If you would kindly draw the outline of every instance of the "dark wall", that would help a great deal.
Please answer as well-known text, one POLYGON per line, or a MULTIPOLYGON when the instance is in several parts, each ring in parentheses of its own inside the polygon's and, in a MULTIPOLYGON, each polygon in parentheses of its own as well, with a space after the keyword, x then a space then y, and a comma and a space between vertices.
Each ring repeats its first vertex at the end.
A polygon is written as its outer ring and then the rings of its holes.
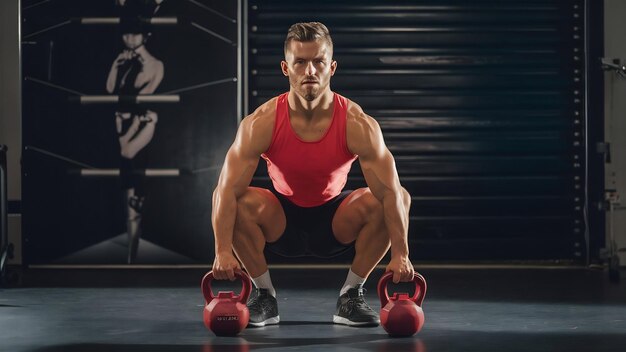
MULTIPOLYGON (((603 237, 601 214, 592 214, 592 223, 585 217, 587 184, 591 178, 596 205, 602 192, 601 176, 592 168, 587 180, 588 147, 595 141, 586 139, 585 121, 594 122, 587 114, 597 97, 585 96, 593 79, 586 70, 593 57, 585 56, 585 32, 597 43, 599 34, 586 27, 585 7, 596 2, 579 0, 481 1, 326 1, 308 2, 248 0, 245 56, 248 60, 247 102, 250 111, 267 99, 289 88, 279 70, 284 34, 291 23, 314 20, 326 23, 332 32, 339 68, 333 80, 333 89, 358 103, 381 124, 387 144, 395 156, 402 183, 413 195, 409 238, 413 260, 533 260, 584 261, 590 242, 595 252, 603 237)), ((104 244, 118 245, 117 239, 127 228, 119 178, 81 178, 72 171, 83 168, 78 162, 97 168, 119 168, 119 145, 113 116, 115 105, 80 105, 76 96, 105 94, 104 85, 110 65, 123 46, 118 28, 112 25, 87 26, 65 21, 86 16, 116 16, 119 12, 112 1, 57 0, 40 4, 35 1, 22 1, 23 94, 24 112, 24 248, 27 263, 69 262, 113 262, 112 257, 85 254, 85 249, 104 244)), ((237 85, 231 81, 181 92, 181 103, 151 105, 160 117, 154 138, 136 157, 138 167, 182 169, 185 174, 177 178, 144 178, 145 197, 142 239, 183 257, 151 256, 146 262, 206 262, 212 258, 210 198, 224 154, 236 131, 237 85)), ((176 26, 155 26, 146 47, 165 65, 165 76, 155 94, 237 76, 236 37, 237 2, 224 0, 183 1, 167 0, 156 16, 180 16, 184 24, 176 26)), ((366 186, 356 163, 349 178, 349 189, 366 186)), ((253 184, 266 187, 270 184, 262 163, 253 184)))

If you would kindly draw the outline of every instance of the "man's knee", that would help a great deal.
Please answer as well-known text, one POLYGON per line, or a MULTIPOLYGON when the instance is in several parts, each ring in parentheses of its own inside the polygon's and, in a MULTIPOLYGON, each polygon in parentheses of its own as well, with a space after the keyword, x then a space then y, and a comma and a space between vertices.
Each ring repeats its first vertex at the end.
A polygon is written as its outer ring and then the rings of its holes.
POLYGON ((368 188, 364 198, 365 218, 365 223, 374 227, 373 236, 378 239, 370 244, 381 247, 385 242, 389 247, 390 241, 384 219, 384 214, 383 203, 379 199, 374 196, 368 188))
POLYGON ((361 214, 366 221, 381 221, 383 218, 383 205, 379 199, 375 197, 369 188, 367 188, 363 196, 363 201, 361 210, 361 214))
POLYGON ((263 208, 263 203, 261 198, 251 190, 247 190, 242 196, 237 199, 237 213, 236 218, 238 223, 241 222, 257 222, 263 208))
MULTIPOLYGON (((367 221, 376 221, 384 219, 384 214, 383 205, 379 199, 375 197, 369 188, 366 188, 363 195, 363 200, 360 212, 362 217, 367 221)), ((400 188, 401 198, 403 203, 407 209, 410 209, 411 201, 411 196, 409 192, 403 187, 400 188)))
POLYGON ((255 232, 250 230, 257 224, 260 214, 261 204, 253 192, 249 190, 237 199, 237 208, 233 232, 233 248, 237 249, 241 245, 250 242, 248 241, 254 238, 249 236, 255 232))

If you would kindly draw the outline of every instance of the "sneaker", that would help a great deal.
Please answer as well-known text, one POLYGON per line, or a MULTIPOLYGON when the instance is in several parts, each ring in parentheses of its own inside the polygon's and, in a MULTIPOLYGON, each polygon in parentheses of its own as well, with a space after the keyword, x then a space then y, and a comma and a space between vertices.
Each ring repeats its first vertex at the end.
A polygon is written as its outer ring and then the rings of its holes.
POLYGON ((364 294, 366 290, 362 288, 362 285, 358 285, 357 287, 351 288, 345 293, 338 298, 336 314, 333 317, 333 322, 337 324, 342 324, 352 326, 378 326, 380 323, 379 315, 367 304, 364 298, 364 294))
POLYGON ((274 324, 278 324, 280 320, 278 313, 277 302, 276 298, 270 295, 268 289, 258 288, 254 288, 250 298, 247 303, 250 315, 248 326, 259 327, 274 324))

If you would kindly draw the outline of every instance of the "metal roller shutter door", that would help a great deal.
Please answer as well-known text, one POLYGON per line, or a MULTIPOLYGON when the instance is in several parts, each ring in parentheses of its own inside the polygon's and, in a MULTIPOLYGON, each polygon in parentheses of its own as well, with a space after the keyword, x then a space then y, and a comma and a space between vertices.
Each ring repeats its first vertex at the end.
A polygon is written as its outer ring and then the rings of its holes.
MULTIPOLYGON (((282 45, 288 27, 295 22, 321 21, 329 27, 335 46, 335 58, 340 65, 331 83, 332 89, 357 102, 380 123, 387 145, 395 156, 401 182, 413 196, 409 238, 412 259, 421 260, 581 260, 584 255, 584 107, 584 39, 583 1, 418 1, 319 1, 312 3, 249 0, 247 4, 248 25, 245 52, 248 56, 247 107, 249 112, 271 97, 288 90, 288 81, 280 74, 279 63, 283 56, 282 45)), ((346 187, 355 188, 366 185, 356 162, 346 187)), ((254 181, 256 185, 269 186, 262 161, 254 181)))

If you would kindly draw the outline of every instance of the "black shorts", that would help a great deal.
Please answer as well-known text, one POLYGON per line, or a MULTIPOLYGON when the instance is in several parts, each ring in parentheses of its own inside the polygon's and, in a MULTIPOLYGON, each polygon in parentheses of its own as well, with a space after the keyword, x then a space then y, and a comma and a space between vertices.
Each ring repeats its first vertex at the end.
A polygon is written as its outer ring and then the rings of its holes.
POLYGON ((336 240, 332 230, 332 220, 337 209, 341 203, 353 190, 344 191, 326 203, 316 207, 301 207, 294 204, 284 196, 273 189, 270 189, 280 202, 286 217, 286 227, 284 232, 278 240, 271 243, 266 243, 266 247, 269 251, 281 256, 292 257, 313 256, 323 258, 338 256, 348 251, 354 246, 354 242, 345 245, 336 240))

